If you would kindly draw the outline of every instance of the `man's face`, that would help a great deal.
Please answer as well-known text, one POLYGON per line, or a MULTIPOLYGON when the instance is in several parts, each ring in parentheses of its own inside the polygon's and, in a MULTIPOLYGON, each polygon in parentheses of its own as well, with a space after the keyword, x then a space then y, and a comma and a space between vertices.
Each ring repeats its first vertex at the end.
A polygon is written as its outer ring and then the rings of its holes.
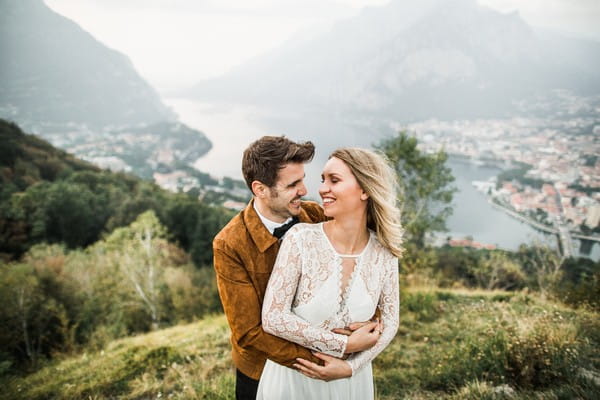
POLYGON ((284 222, 288 217, 300 215, 301 209, 301 197, 306 195, 307 191, 304 182, 305 175, 303 163, 288 163, 286 166, 278 171, 277 180, 274 186, 268 189, 270 195, 265 198, 264 203, 267 207, 271 215, 264 215, 268 218, 276 222, 284 222))

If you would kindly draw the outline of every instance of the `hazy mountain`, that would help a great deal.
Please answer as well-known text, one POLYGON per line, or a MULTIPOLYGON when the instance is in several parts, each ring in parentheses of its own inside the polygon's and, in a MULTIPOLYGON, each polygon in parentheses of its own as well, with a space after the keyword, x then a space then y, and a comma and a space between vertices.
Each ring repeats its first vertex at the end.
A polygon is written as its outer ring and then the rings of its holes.
POLYGON ((62 124, 71 122, 96 127, 110 125, 115 126, 156 122, 175 118, 174 114, 162 103, 157 93, 139 76, 126 56, 105 46, 70 20, 52 11, 40 0, 0 0, 0 51, 2 55, 2 64, 0 68, 0 116, 16 121, 25 126, 41 124, 62 124))
POLYGON ((336 24, 329 33, 308 41, 295 40, 268 54, 239 67, 223 77, 203 82, 194 88, 191 95, 204 100, 218 100, 307 107, 343 111, 377 113, 405 120, 421 119, 429 117, 448 118, 500 116, 515 113, 515 101, 547 94, 556 89, 565 89, 583 95, 600 93, 600 43, 538 33, 525 23, 517 13, 503 14, 477 4, 476 0, 428 0, 418 3, 395 0, 386 6, 366 9, 356 17, 336 24))
POLYGON ((132 172, 150 180, 156 170, 190 165, 211 149, 212 144, 203 133, 178 122, 175 114, 163 104, 159 96, 151 86, 140 77, 126 56, 103 45, 73 22, 52 11, 40 0, 0 0, 0 50, 2 54, 2 63, 0 71, 0 117, 16 122, 21 126, 38 134, 58 146, 99 165, 132 172))

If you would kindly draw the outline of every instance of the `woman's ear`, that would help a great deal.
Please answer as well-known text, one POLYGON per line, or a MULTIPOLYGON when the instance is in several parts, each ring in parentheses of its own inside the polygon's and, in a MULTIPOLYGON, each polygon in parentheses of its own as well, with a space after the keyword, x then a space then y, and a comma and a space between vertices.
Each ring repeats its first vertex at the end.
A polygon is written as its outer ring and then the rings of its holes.
POLYGON ((366 201, 369 197, 369 196, 366 192, 362 191, 361 196, 360 195, 361 200, 366 201))

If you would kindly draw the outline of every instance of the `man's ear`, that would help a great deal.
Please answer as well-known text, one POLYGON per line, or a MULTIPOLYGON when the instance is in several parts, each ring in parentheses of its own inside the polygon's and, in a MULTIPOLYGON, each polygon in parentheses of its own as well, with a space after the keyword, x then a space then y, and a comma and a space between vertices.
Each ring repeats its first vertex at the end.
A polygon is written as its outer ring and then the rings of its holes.
POLYGON ((254 195, 255 196, 259 198, 263 198, 267 196, 267 187, 261 182, 256 180, 251 183, 251 185, 252 191, 254 195))

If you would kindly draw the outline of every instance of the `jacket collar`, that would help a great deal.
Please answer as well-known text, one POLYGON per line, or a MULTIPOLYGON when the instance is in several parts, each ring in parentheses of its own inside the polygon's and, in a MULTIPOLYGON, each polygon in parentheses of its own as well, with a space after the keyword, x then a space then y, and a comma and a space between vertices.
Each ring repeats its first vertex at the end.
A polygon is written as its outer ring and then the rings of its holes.
MULTIPOLYGON (((251 199, 247 206, 242 212, 242 217, 247 230, 258 249, 261 253, 264 252, 274 244, 278 243, 278 239, 269 232, 262 222, 255 209, 254 208, 254 199, 251 199)), ((306 211, 302 208, 300 213, 298 216, 300 222, 312 222, 306 211)))

